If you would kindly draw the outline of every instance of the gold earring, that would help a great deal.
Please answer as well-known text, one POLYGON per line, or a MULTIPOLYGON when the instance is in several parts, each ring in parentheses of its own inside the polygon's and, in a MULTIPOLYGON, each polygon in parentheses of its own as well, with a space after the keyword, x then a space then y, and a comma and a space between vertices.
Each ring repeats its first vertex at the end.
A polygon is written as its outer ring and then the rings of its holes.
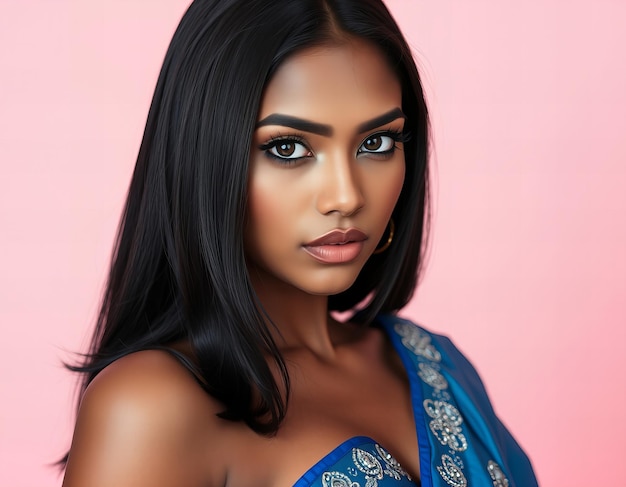
POLYGON ((388 249, 392 242, 394 235, 395 229, 395 225, 393 219, 389 219, 389 234, 386 242, 380 247, 376 249, 373 253, 374 254, 378 254, 382 253, 388 249))

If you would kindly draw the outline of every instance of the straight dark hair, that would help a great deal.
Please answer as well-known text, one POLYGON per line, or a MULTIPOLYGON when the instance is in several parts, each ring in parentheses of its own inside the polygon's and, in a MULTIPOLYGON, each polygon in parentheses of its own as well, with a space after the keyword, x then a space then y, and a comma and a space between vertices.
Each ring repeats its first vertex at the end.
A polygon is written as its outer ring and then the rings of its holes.
POLYGON ((205 391, 225 405, 219 417, 243 422, 260 434, 275 434, 285 416, 290 382, 282 356, 272 338, 248 275, 242 239, 247 201, 248 166, 253 133, 264 88, 279 65, 289 56, 307 47, 338 44, 352 37, 367 40, 382 50, 402 84, 402 106, 410 139, 405 143, 406 171, 405 182, 393 214, 396 230, 390 249, 369 259, 354 284, 346 291, 329 298, 329 309, 338 311, 359 310, 352 319, 370 325, 380 312, 395 312, 409 301, 417 284, 428 220, 428 128, 427 111, 420 81, 409 47, 383 2, 379 0, 195 0, 185 13, 172 39, 159 76, 115 244, 110 272, 90 350, 81 363, 68 368, 84 373, 81 393, 99 372, 118 358, 136 351, 166 347, 179 340, 188 341, 194 357, 177 356, 196 375, 205 391), (266 356, 276 361, 283 383, 280 388, 268 365, 266 356))

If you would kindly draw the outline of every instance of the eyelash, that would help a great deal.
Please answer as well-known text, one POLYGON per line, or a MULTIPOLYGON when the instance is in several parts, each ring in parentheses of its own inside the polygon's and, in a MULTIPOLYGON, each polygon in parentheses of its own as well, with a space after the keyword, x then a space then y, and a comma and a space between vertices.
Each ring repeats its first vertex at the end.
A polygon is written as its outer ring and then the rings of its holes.
POLYGON ((398 147, 396 143, 404 143, 409 140, 408 133, 390 129, 387 130, 373 133, 365 138, 359 147, 358 154, 367 154, 371 157, 385 158, 393 154, 398 147), (368 151, 361 150, 361 147, 370 139, 380 137, 390 137, 394 143, 392 148, 382 152, 368 151))
POLYGON ((296 158, 291 158, 281 157, 270 152, 273 148, 277 147, 280 143, 294 143, 303 146, 308 152, 312 152, 305 140, 304 135, 296 133, 289 135, 278 135, 271 138, 265 143, 260 145, 259 149, 265 152, 265 155, 269 158, 278 161, 282 164, 287 165, 292 165, 309 156, 305 156, 296 158))
MULTIPOLYGON (((373 133, 364 138, 359 147, 357 154, 367 154, 371 157, 385 158, 393 154, 398 147, 396 143, 406 143, 410 138, 407 132, 390 129, 373 133), (388 137, 392 139, 394 143, 393 147, 385 151, 381 152, 362 150, 362 146, 369 140, 378 137, 388 137)), ((297 162, 312 156, 308 155, 292 158, 278 156, 270 151, 281 143, 291 143, 301 145, 311 154, 312 151, 306 142, 304 136, 300 134, 295 133, 290 135, 280 135, 273 137, 265 143, 260 145, 259 149, 263 151, 268 158, 279 161, 282 164, 290 166, 299 163, 297 162)))

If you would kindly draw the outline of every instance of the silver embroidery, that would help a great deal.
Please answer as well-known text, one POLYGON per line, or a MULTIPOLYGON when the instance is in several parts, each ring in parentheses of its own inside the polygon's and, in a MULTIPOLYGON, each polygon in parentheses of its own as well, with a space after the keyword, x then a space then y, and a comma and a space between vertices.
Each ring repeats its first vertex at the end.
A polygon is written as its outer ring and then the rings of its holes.
POLYGON ((368 477, 379 480, 383 478, 383 468, 380 462, 370 453, 355 447, 352 452, 352 457, 356 467, 368 477))
POLYGON ((396 323, 394 327, 395 331, 401 336, 403 345, 418 355, 435 362, 441 362, 441 355, 431 343, 431 338, 414 325, 405 323, 396 323))
POLYGON ((323 487, 360 487, 360 484, 357 482, 352 482, 350 478, 344 474, 339 472, 325 472, 322 476, 322 481, 323 487))
POLYGON ((467 487, 467 481, 464 475, 459 467, 454 463, 453 459, 449 456, 444 454, 442 457, 442 465, 437 467, 438 471, 445 482, 454 487, 467 487))
POLYGON ((446 401, 450 401, 452 398, 452 397, 448 392, 444 391, 436 391, 434 395, 433 393, 433 397, 435 397, 438 399, 446 401))
POLYGON ((419 369, 418 375, 424 382, 432 387, 438 391, 442 390, 447 389, 448 385, 447 381, 444 376, 432 367, 424 363, 418 363, 419 369))
MULTIPOLYGON (((404 322, 395 322, 394 329, 400 337, 403 345, 417 356, 416 364, 418 368, 418 375, 423 382, 433 388, 430 399, 424 400, 423 405, 426 412, 431 419, 429 426, 432 433, 442 446, 450 449, 449 454, 443 454, 441 458, 441 465, 436 467, 443 480, 451 487, 467 487, 468 483, 463 472, 464 466, 462 459, 453 452, 465 452, 468 448, 468 441, 462 429, 463 419, 458 409, 448 401, 453 401, 452 397, 447 390, 449 385, 447 380, 440 371, 441 354, 431 342, 431 336, 412 324, 404 322)), ((508 485, 498 485, 493 487, 508 487, 508 485)))
POLYGON ((400 480, 402 476, 406 476, 410 481, 411 479, 410 475, 403 469, 398 461, 388 452, 383 448, 380 445, 376 444, 375 447, 378 453, 385 463, 387 468, 383 472, 396 480, 400 480))
MULTIPOLYGON (((354 464, 365 476, 365 483, 364 487, 378 487, 378 480, 382 480, 386 475, 396 480, 401 480, 402 475, 411 481, 411 478, 392 455, 379 445, 375 444, 376 453, 384 463, 385 467, 381 462, 374 454, 359 448, 353 448, 352 453, 352 459, 354 464)), ((325 472, 322 476, 322 481, 323 487, 361 487, 361 484, 344 473, 335 471, 325 472)), ((356 478, 359 471, 349 466, 346 471, 356 478)))
POLYGON ((431 430, 434 435, 443 446, 448 445, 453 451, 465 451, 469 445, 461 427, 463 420, 458 410, 452 405, 444 401, 435 401, 428 399, 423 402, 425 411, 432 419, 429 424, 431 430))
POLYGON ((465 468, 462 458, 458 455, 454 455, 453 457, 452 455, 452 459, 457 466, 462 470, 465 468))
POLYGON ((495 461, 491 460, 487 464, 487 469, 491 478, 493 481, 493 487, 509 487, 509 483, 508 480, 502 471, 499 465, 495 461))

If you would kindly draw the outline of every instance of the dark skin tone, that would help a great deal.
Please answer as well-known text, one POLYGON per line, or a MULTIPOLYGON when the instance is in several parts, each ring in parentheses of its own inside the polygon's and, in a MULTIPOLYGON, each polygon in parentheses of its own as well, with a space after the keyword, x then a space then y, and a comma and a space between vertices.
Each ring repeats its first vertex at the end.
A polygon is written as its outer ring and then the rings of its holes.
MULTIPOLYGON (((246 249, 252 283, 262 303, 281 333, 274 331, 274 338, 288 366, 292 386, 288 412, 275 438, 258 435, 243 424, 224 421, 215 416, 224 408, 200 388, 193 376, 171 356, 161 351, 143 351, 124 357, 102 371, 90 385, 82 401, 64 483, 65 487, 82 486, 152 487, 187 486, 291 486, 309 468, 344 441, 355 436, 370 436, 390 452, 414 478, 419 478, 418 447, 407 379, 397 355, 382 331, 336 321, 328 314, 328 296, 349 288, 382 237, 405 179, 403 145, 394 135, 403 131, 400 84, 376 47, 358 40, 347 40, 339 45, 306 50, 285 61, 266 88, 252 145, 246 249), (365 237, 315 250, 322 260, 307 252, 307 244, 334 230, 356 229, 365 237)), ((182 352, 190 352, 184 343, 177 345, 182 352)))

